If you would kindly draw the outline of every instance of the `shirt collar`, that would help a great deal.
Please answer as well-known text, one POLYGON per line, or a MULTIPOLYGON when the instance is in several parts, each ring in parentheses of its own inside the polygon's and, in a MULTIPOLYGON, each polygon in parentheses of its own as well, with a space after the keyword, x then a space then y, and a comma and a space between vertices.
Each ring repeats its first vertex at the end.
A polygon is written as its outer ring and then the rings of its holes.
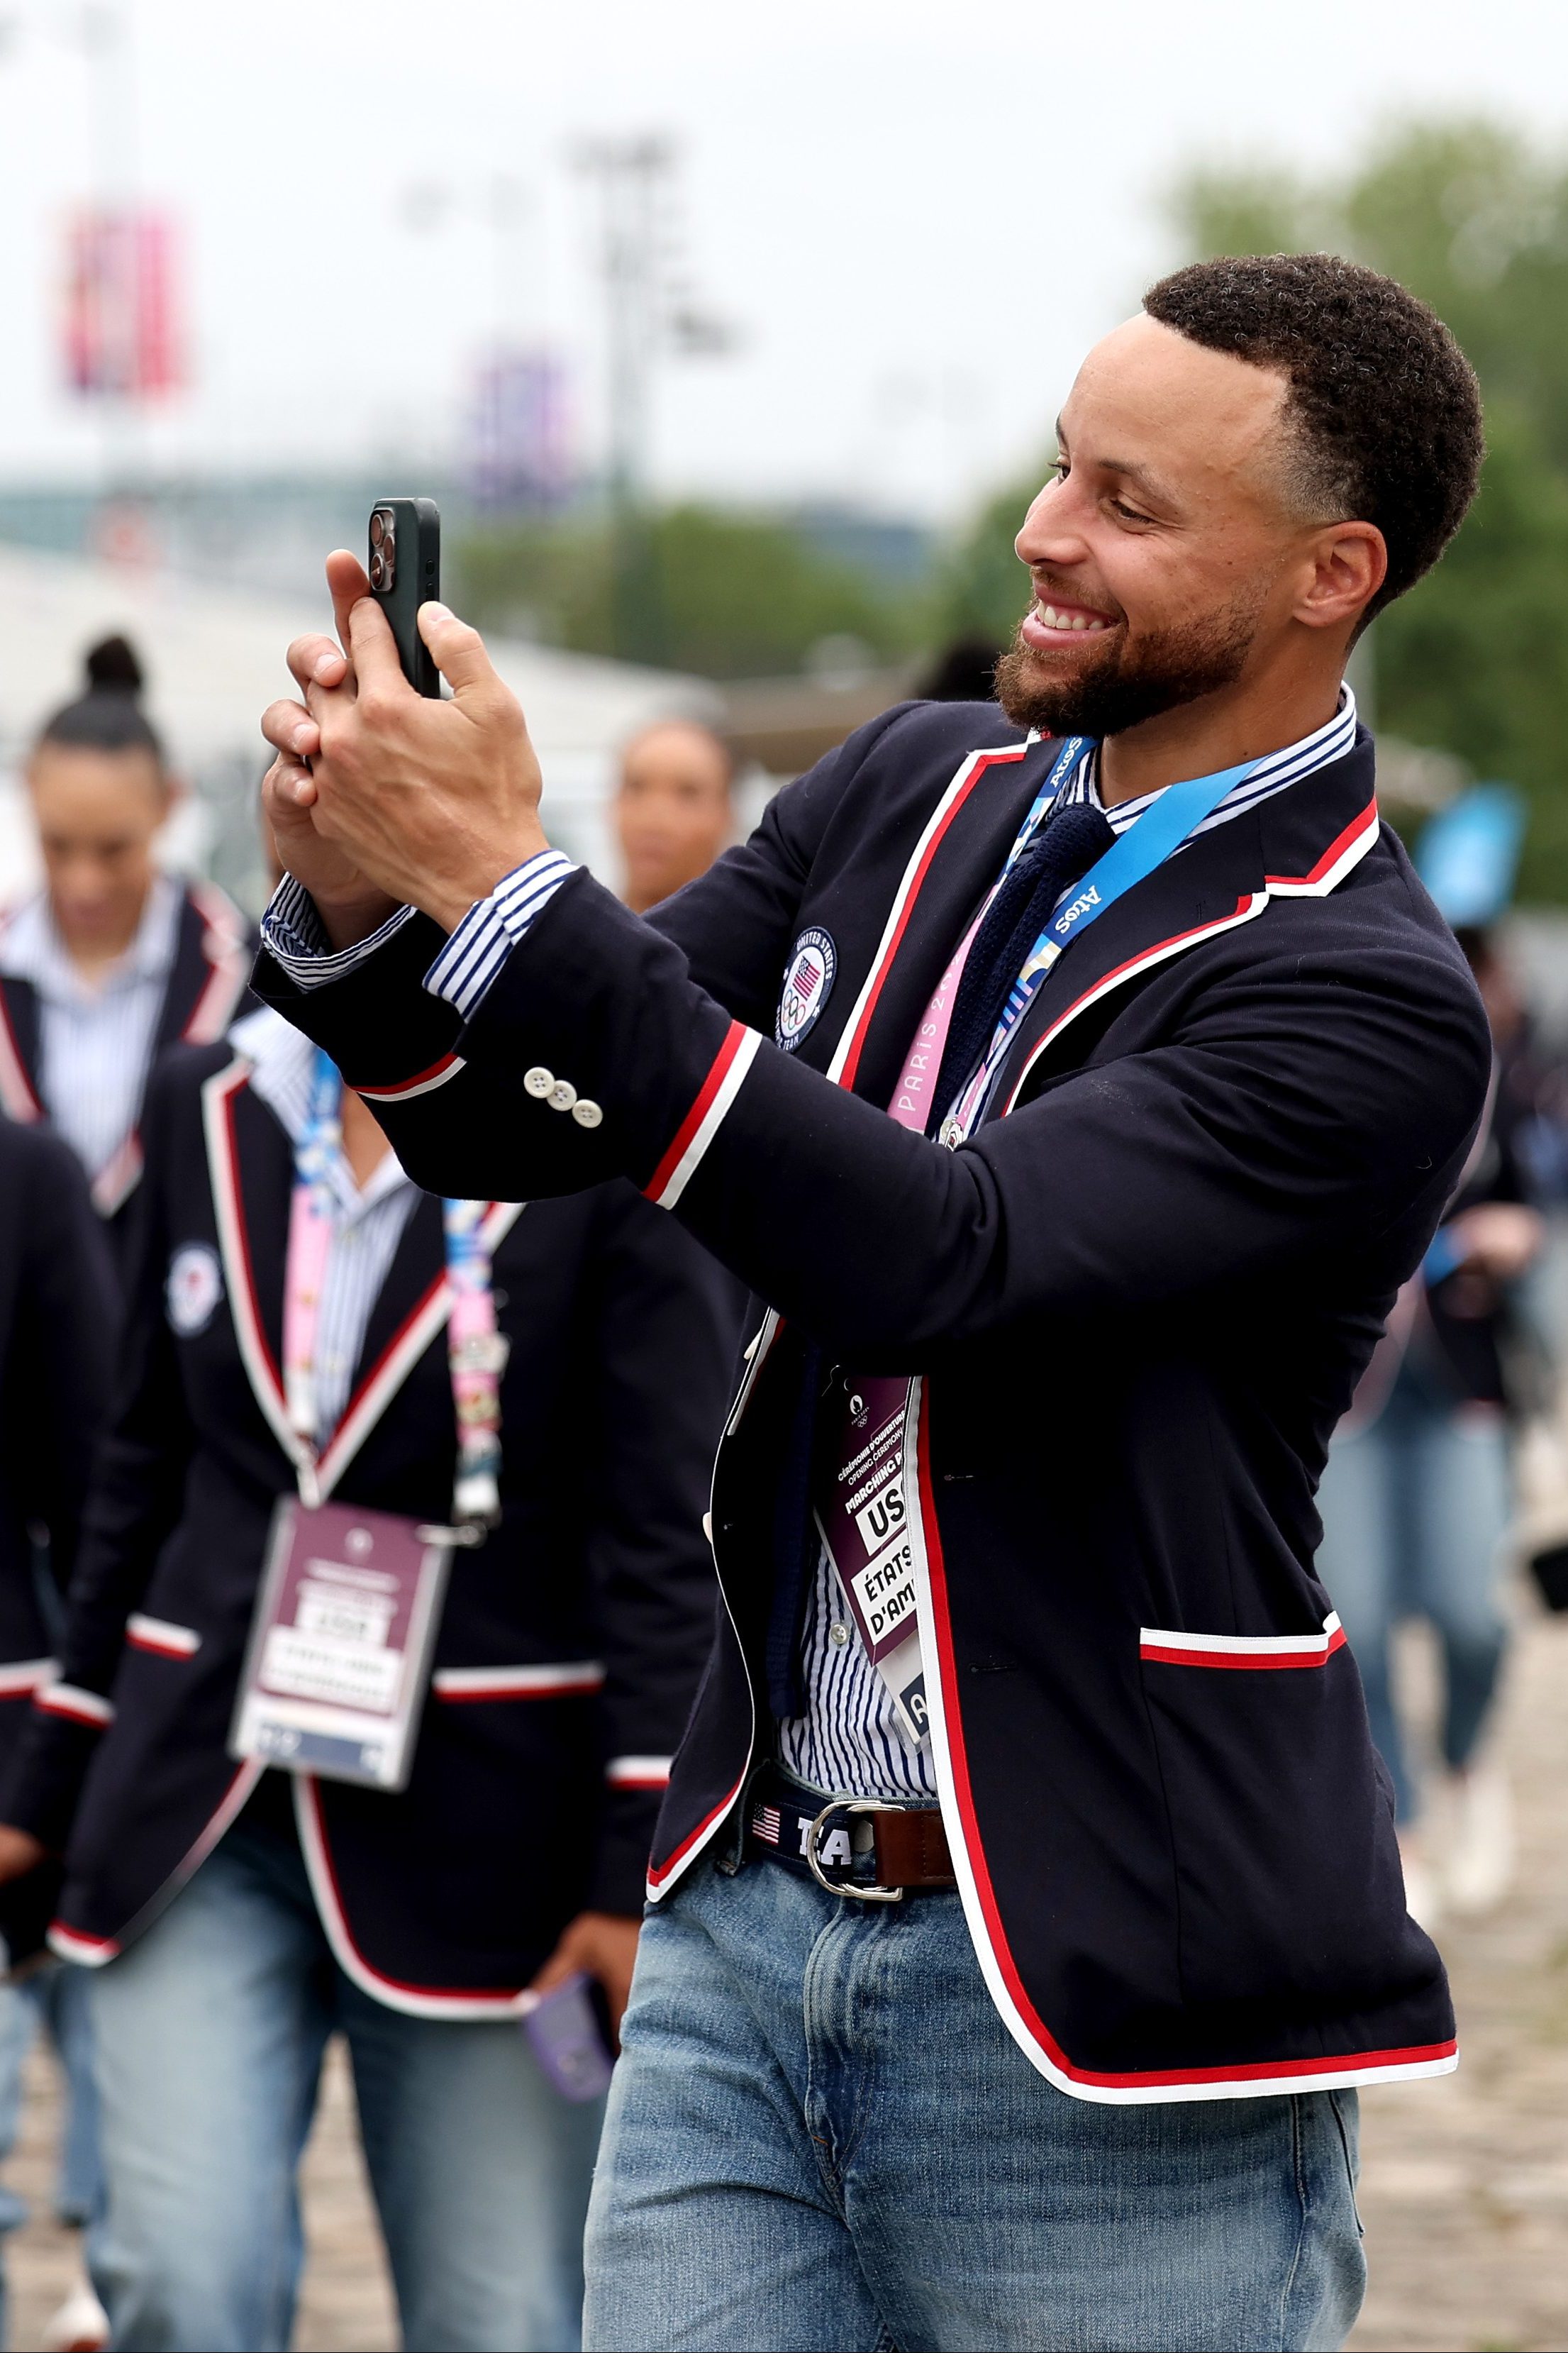
POLYGON ((18 907, 7 921, 0 945, 0 966, 7 975, 29 980, 45 998, 86 1006, 142 982, 164 979, 174 965, 184 891, 174 877, 160 872, 153 881, 138 928, 129 946, 94 985, 85 981, 68 953, 54 919, 47 892, 40 892, 18 907))
MULTIPOLYGON (((1232 801, 1247 806, 1344 755, 1353 744, 1358 721, 1354 693, 1347 681, 1342 683, 1336 712, 1329 721, 1291 744, 1265 755, 1213 815, 1216 819, 1226 813, 1232 801)), ((1124 830, 1169 788, 1163 787, 1118 805, 1109 815, 1117 831, 1124 830)), ((1100 807, 1098 744, 1090 748, 1079 773, 1081 797, 1100 807)))

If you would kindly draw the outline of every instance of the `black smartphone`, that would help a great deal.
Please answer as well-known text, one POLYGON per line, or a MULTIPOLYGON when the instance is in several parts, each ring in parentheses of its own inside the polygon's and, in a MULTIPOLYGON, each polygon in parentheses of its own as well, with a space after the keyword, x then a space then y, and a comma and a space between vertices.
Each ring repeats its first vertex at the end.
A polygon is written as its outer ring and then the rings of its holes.
POLYGON ((382 607, 393 631, 404 673, 419 694, 434 698, 440 694, 439 672, 419 634, 416 620, 420 605, 439 596, 440 523, 438 507, 428 498, 389 497, 377 500, 370 514, 367 569, 373 596, 382 607))

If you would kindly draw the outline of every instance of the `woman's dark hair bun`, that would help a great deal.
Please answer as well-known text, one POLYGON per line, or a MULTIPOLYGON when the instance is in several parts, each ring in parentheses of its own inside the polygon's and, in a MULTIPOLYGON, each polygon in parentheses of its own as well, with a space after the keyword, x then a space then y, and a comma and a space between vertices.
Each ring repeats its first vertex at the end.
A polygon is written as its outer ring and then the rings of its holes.
POLYGON ((144 675, 136 652, 125 637, 117 633, 96 643, 85 655, 85 691, 52 714, 38 735, 38 744, 79 748, 110 754, 146 752, 161 768, 164 763, 162 746, 139 702, 144 675))
POLYGON ((122 692, 134 697, 140 695, 144 683, 143 671, 134 649, 123 635, 114 634, 95 644, 84 657, 87 692, 122 692))

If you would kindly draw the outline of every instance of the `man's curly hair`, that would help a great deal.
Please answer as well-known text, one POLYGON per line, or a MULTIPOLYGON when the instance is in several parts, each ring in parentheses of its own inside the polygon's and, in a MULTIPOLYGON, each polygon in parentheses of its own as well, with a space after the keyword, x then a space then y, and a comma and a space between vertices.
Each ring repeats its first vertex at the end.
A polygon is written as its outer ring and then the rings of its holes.
POLYGON ((1194 265, 1160 280, 1144 297, 1145 312, 1191 341, 1287 375, 1290 387, 1287 417, 1295 426, 1291 493, 1305 515, 1321 521, 1355 519, 1376 524, 1386 543, 1389 571, 1366 618, 1409 588, 1434 565, 1462 520, 1475 493, 1484 450, 1480 393, 1475 374, 1447 327, 1432 310, 1392 279, 1333 255, 1319 253, 1222 259, 1194 265))

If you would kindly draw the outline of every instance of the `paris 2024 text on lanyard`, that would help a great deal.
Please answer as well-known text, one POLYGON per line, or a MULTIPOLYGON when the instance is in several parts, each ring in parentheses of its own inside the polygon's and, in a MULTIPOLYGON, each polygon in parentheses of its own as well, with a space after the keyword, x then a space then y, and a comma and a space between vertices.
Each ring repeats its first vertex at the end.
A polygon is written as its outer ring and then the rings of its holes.
MULTIPOLYGON (((910 1377, 864 1377, 834 1368, 822 1406, 826 1420, 814 1514, 864 1648, 890 1694, 898 1729, 910 1746, 918 1748, 927 1731, 923 1658, 908 1512, 905 1459, 915 1440, 910 1425, 912 1386, 910 1377)), ((967 1139, 987 1102, 1012 1036, 1035 993, 1065 950, 1125 893, 1160 867, 1258 765, 1255 761, 1167 787, 1068 892, 1053 911, 1005 1003, 983 1060, 965 1083, 940 1129, 940 1141, 950 1150, 967 1139)), ((1019 830, 1004 870, 942 976, 920 1026, 889 1109, 900 1124, 923 1134, 931 1106, 925 1095, 938 1071, 965 961, 991 899, 1052 807, 1089 745, 1086 738, 1068 739, 1019 830)))
POLYGON ((497 1328, 482 1202, 444 1202, 448 1312, 447 1338, 458 1443, 452 1526, 432 1526, 398 1515, 321 1500, 316 1372, 322 1296, 336 1222, 331 1180, 342 1149, 340 1075, 327 1057, 317 1053, 307 1123, 297 1149, 287 1258, 284 1317, 284 1392, 300 1494, 278 1504, 233 1719, 231 1755, 393 1791, 407 1785, 454 1546, 479 1543, 500 1514, 500 1384, 508 1345, 497 1328))

